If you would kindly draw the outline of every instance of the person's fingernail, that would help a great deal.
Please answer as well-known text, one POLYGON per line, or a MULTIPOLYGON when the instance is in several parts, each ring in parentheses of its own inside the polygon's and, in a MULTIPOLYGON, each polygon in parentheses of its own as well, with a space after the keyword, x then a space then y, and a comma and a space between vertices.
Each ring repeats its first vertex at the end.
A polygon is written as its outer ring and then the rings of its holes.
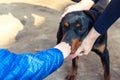
POLYGON ((70 58, 71 60, 75 58, 76 57, 72 54, 71 53, 70 58))

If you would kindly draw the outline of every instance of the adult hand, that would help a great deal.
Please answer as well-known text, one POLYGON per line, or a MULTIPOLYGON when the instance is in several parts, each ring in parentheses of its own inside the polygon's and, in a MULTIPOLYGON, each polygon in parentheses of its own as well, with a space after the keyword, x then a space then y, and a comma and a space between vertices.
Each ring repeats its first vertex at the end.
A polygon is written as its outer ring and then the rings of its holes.
POLYGON ((94 2, 91 0, 81 0, 80 2, 69 6, 66 8, 65 9, 65 10, 61 16, 60 19, 61 19, 67 14, 74 11, 88 10, 94 5, 94 2))
POLYGON ((88 55, 88 54, 91 50, 96 40, 100 35, 93 27, 87 36, 83 41, 81 45, 77 50, 74 55, 73 53, 70 57, 72 59, 76 57, 77 56, 88 55))

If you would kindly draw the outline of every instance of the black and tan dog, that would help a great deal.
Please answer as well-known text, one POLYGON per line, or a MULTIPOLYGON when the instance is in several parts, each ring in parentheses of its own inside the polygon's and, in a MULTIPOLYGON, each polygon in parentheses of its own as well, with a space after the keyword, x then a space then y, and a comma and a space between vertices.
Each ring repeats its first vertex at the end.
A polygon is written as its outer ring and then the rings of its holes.
MULTIPOLYGON (((71 54, 74 54, 78 47, 79 45, 80 47, 81 43, 88 33, 92 27, 94 23, 101 13, 97 10, 96 9, 92 9, 88 11, 80 11, 68 13, 61 21, 60 24, 57 35, 57 43, 61 43, 59 42, 64 41, 70 44, 71 46, 71 54)), ((92 49, 92 51, 93 51, 99 55, 102 63, 103 64, 104 72, 104 79, 107 80, 111 80, 110 72, 109 55, 107 47, 107 33, 106 33, 102 35, 96 40, 96 41, 92 49)), ((78 66, 78 57, 76 57, 76 58, 72 60, 72 67, 69 73, 66 78, 66 80, 75 80, 76 78, 78 66)))

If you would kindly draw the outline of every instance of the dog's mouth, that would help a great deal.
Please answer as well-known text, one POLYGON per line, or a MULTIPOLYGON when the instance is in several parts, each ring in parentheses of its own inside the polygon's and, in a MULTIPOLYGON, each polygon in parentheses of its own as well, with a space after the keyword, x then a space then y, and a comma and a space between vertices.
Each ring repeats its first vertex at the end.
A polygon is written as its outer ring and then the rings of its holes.
POLYGON ((72 39, 71 44, 71 54, 74 54, 78 48, 80 46, 82 41, 81 41, 78 39, 72 39))
POLYGON ((71 48, 71 53, 69 54, 74 54, 80 45, 81 45, 82 41, 83 40, 80 40, 77 38, 72 39, 68 38, 67 40, 66 36, 63 36, 62 40, 60 41, 64 41, 70 44, 71 48))

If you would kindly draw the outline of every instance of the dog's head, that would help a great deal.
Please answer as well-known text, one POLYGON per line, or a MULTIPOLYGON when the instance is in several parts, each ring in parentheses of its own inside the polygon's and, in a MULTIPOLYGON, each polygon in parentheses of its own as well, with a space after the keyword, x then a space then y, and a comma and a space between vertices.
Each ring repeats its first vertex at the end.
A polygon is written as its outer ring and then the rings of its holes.
POLYGON ((89 12, 83 11, 79 11, 75 12, 69 13, 61 20, 59 28, 57 35, 58 42, 56 43, 62 42, 60 41, 64 41, 70 44, 72 48, 72 53, 74 53, 78 47, 78 45, 79 47, 82 41, 86 36, 90 30, 93 25, 94 21, 94 18, 92 18, 89 16, 90 14, 89 12))

